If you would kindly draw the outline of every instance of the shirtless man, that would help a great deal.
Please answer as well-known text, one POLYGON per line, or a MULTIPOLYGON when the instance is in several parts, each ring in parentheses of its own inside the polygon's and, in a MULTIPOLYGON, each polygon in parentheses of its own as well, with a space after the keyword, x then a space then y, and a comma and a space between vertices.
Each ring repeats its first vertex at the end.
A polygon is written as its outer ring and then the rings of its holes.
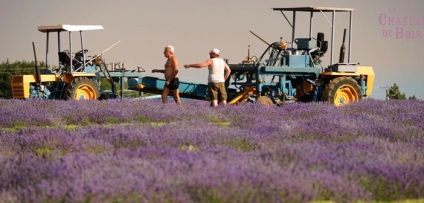
POLYGON ((175 55, 174 57, 174 47, 170 45, 169 45, 164 48, 164 55, 167 59, 166 63, 165 64, 165 69, 154 69, 153 68, 152 73, 164 73, 165 79, 165 85, 163 89, 162 96, 162 101, 163 103, 167 103, 167 97, 170 92, 173 96, 175 101, 178 105, 181 105, 181 103, 179 95, 179 89, 178 69, 178 61, 176 57, 175 55))

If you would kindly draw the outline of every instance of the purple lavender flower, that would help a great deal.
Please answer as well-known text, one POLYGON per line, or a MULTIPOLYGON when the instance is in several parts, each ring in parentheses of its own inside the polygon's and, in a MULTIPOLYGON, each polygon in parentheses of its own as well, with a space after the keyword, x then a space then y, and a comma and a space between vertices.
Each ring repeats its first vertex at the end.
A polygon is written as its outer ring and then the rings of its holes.
POLYGON ((160 101, 122 99, 98 101, 14 100, 0 100, 0 202, 254 202, 308 202, 325 200, 339 202, 376 201, 391 201, 423 198, 424 188, 424 103, 420 101, 380 101, 371 99, 346 106, 338 107, 321 103, 292 103, 280 107, 249 104, 211 108, 206 101, 186 100, 181 107, 172 103, 164 106, 160 101))

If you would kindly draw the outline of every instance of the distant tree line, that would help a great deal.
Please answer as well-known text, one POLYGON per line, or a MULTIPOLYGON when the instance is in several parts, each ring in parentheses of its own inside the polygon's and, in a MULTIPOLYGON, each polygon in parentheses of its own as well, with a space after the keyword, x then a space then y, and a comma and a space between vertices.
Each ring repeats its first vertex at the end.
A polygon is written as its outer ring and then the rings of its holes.
MULTIPOLYGON (((17 61, 12 63, 11 64, 7 58, 6 62, 2 62, 0 65, 0 98, 12 98, 11 81, 13 75, 35 74, 35 62, 33 61, 17 61)), ((45 62, 41 62, 37 65, 40 67, 45 67, 45 62)))
MULTIPOLYGON (((386 99, 404 100, 406 100, 406 96, 404 92, 403 94, 400 90, 399 86, 395 83, 387 90, 386 91, 386 99)), ((407 99, 416 100, 416 96, 414 95, 409 97, 407 99)))

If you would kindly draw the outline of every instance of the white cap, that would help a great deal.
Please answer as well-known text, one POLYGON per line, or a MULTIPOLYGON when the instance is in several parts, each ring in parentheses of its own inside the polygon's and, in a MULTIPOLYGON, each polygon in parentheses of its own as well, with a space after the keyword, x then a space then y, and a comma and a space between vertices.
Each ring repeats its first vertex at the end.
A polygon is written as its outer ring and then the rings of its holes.
POLYGON ((215 48, 216 49, 212 49, 209 53, 214 53, 212 54, 220 55, 220 51, 219 50, 215 48))

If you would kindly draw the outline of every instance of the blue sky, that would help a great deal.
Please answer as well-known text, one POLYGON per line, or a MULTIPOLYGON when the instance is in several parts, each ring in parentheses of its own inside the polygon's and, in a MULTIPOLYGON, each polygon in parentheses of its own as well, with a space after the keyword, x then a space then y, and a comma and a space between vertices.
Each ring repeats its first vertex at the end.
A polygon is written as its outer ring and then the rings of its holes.
MULTIPOLYGON (((268 42, 280 41, 280 37, 288 41, 291 37, 290 28, 281 14, 270 8, 281 7, 315 6, 355 8, 353 24, 352 45, 352 62, 373 67, 376 75, 372 98, 383 99, 385 93, 384 86, 392 86, 395 82, 408 97, 414 95, 424 100, 424 66, 421 60, 424 56, 424 15, 422 11, 424 1, 420 0, 399 1, 395 0, 375 0, 371 1, 359 0, 309 0, 295 1, 273 0, 217 0, 213 1, 193 0, 165 1, 146 0, 140 1, 106 1, 96 0, 88 1, 80 0, 68 1, 46 0, 41 1, 29 0, 1 0, 0 5, 0 57, 1 61, 33 60, 32 41, 36 44, 38 59, 44 61, 45 43, 45 35, 36 29, 39 25, 76 24, 101 25, 106 29, 99 31, 86 32, 84 36, 85 45, 91 55, 98 54, 119 40, 122 41, 103 55, 107 63, 116 62, 125 63, 126 69, 134 69, 139 66, 147 70, 146 76, 163 77, 159 74, 150 74, 151 69, 162 68, 165 61, 162 53, 163 47, 169 44, 174 45, 180 62, 180 77, 183 82, 207 83, 207 69, 196 70, 183 68, 183 64, 201 62, 207 59, 208 51, 214 48, 220 49, 223 58, 229 59, 229 63, 240 63, 247 55, 247 46, 251 45, 251 55, 260 55, 267 46, 248 31, 253 31, 268 42)), ((345 16, 336 17, 336 22, 340 29, 335 32, 335 52, 333 57, 337 59, 342 36, 345 16)), ((320 16, 321 21, 314 24, 314 30, 328 33, 330 29, 325 19, 320 16)), ((57 45, 51 44, 49 61, 56 61, 57 45)), ((66 42, 67 36, 63 36, 66 42)))

